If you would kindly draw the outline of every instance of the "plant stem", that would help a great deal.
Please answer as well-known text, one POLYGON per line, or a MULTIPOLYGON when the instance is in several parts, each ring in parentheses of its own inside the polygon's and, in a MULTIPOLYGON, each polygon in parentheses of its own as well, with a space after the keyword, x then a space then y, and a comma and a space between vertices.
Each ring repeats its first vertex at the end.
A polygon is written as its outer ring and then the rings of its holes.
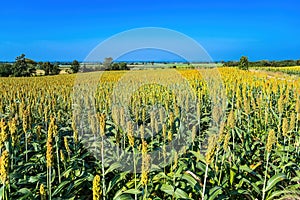
POLYGON ((26 163, 28 160, 28 154, 27 153, 28 149, 28 145, 27 141, 28 143, 27 132, 25 132, 25 148, 26 154, 25 152, 26 163))
POLYGON ((147 200, 147 185, 145 185, 144 193, 143 198, 143 200, 147 200))
MULTIPOLYGON (((134 179, 135 189, 137 189, 137 185, 136 170, 136 157, 135 150, 133 147, 133 155, 134 169, 134 179)), ((135 200, 137 200, 137 194, 135 194, 135 200)))
POLYGON ((202 196, 202 200, 204 200, 205 194, 206 182, 208 171, 208 164, 206 164, 206 167, 204 180, 203 189, 202 196))
POLYGON ((222 157, 221 166, 220 173, 218 181, 219 185, 220 185, 222 174, 223 162, 224 164, 225 151, 222 157))
POLYGON ((58 137, 56 137, 56 147, 57 161, 58 173, 59 183, 61 183, 61 179, 60 166, 59 154, 58 147, 58 137))
POLYGON ((47 167, 47 185, 49 192, 49 196, 48 194, 49 198, 47 199, 51 200, 52 199, 51 184, 51 167, 47 167))
POLYGON ((264 178, 263 191, 262 200, 266 199, 265 198, 265 194, 266 190, 265 192, 266 186, 266 182, 268 171, 269 157, 270 153, 267 153, 267 160, 265 174, 264 178))
POLYGON ((101 160, 102 174, 103 178, 102 179, 102 188, 103 200, 105 200, 106 191, 105 184, 105 175, 104 160, 104 138, 105 137, 101 136, 101 160))

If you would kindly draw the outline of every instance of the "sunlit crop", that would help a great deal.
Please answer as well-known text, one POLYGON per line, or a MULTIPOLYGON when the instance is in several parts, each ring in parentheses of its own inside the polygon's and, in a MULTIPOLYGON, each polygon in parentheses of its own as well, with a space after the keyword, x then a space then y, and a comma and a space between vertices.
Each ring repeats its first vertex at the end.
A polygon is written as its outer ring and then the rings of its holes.
POLYGON ((274 76, 264 72, 244 71, 232 68, 219 68, 226 97, 226 105, 224 114, 212 105, 222 95, 217 87, 209 87, 202 73, 212 73, 208 70, 187 69, 175 70, 177 79, 170 75, 175 69, 144 70, 125 72, 104 72, 99 78, 96 73, 84 73, 80 83, 75 75, 63 75, 47 77, 17 78, 1 78, 0 109, 0 176, 2 184, 0 195, 2 199, 231 199, 287 199, 300 198, 300 79, 278 74, 274 76), (81 84, 93 84, 97 82, 97 88, 87 87, 75 87, 81 84), (117 151, 110 151, 105 148, 109 144, 119 147, 117 151), (155 151, 159 151, 155 165, 151 153, 155 151), (219 130, 215 131, 210 129, 210 123, 215 123, 219 130), (82 89, 80 97, 74 96, 75 89, 82 89), (85 112, 91 105, 95 106, 93 112, 85 112), (118 159, 128 159, 127 163, 117 162, 118 159), (169 147, 173 141, 179 148, 169 147), (125 164, 132 166, 132 170, 125 168, 125 164), (74 98, 80 100, 80 104, 74 103, 74 98), (114 164, 107 165, 112 159, 114 164), (88 95, 94 89, 93 96, 88 95))

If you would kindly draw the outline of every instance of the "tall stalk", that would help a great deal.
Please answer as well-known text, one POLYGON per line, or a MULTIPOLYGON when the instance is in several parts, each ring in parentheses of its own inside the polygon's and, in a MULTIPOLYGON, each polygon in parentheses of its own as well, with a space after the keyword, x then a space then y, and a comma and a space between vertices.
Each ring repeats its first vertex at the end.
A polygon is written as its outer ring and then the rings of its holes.
POLYGON ((205 195, 206 185, 208 171, 209 165, 212 161, 216 150, 217 144, 217 137, 214 133, 214 135, 211 135, 208 139, 208 146, 207 151, 205 156, 206 166, 205 174, 204 178, 204 182, 202 194, 202 200, 204 200, 205 195))
POLYGON ((105 200, 106 193, 105 180, 105 174, 104 157, 104 140, 106 125, 106 115, 103 113, 98 115, 100 127, 101 144, 101 160, 102 176, 102 188, 103 200, 105 200))
POLYGON ((106 191, 105 184, 105 175, 104 160, 104 138, 105 137, 101 136, 101 160, 102 176, 102 186, 103 200, 105 200, 106 191))
POLYGON ((271 131, 270 129, 268 136, 266 146, 266 151, 267 153, 265 171, 264 179, 263 188, 262 200, 266 199, 265 198, 266 188, 266 184, 268 172, 269 158, 272 148, 273 145, 276 141, 275 131, 272 129, 271 131))
POLYGON ((206 185, 208 170, 209 164, 206 164, 206 168, 205 172, 204 181, 202 195, 202 200, 204 200, 205 194, 206 185))

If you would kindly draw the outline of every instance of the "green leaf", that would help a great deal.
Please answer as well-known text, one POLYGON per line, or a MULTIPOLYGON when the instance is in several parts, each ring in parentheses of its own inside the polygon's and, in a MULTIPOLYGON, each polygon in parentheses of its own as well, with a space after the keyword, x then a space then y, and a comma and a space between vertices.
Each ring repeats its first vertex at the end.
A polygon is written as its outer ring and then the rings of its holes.
POLYGON ((239 190, 234 190, 229 192, 230 195, 232 195, 236 196, 240 198, 243 197, 240 195, 249 195, 250 197, 250 193, 246 190, 238 189, 239 190))
POLYGON ((3 199, 4 195, 4 187, 6 186, 2 186, 0 189, 0 199, 3 199))
POLYGON ((131 194, 139 194, 142 192, 140 190, 134 189, 130 189, 125 191, 122 193, 131 194))
POLYGON ((117 163, 113 163, 105 172, 105 175, 115 170, 116 169, 120 168, 121 167, 123 166, 118 162, 115 162, 117 163))
POLYGON ((174 187, 170 185, 164 184, 161 186, 161 191, 162 191, 168 194, 173 196, 174 192, 174 187))
POLYGON ((267 191, 271 189, 279 182, 283 180, 287 179, 286 175, 282 173, 278 173, 280 174, 277 174, 273 176, 269 179, 267 183, 266 190, 267 191))
POLYGON ((260 182, 255 182, 247 180, 249 179, 243 178, 242 178, 240 182, 244 183, 242 182, 244 182, 250 185, 254 190, 257 194, 261 194, 261 190, 258 186, 257 184, 260 182))
POLYGON ((70 184, 70 181, 65 181, 61 183, 60 183, 57 188, 53 191, 52 195, 54 196, 61 192, 62 188, 63 190, 65 185, 66 186, 68 184, 70 184))
POLYGON ((30 183, 34 183, 38 181, 39 181, 40 177, 41 176, 30 176, 29 180, 27 181, 30 183))
POLYGON ((264 180, 263 179, 261 175, 257 173, 248 166, 246 165, 242 165, 241 167, 240 165, 240 170, 247 172, 256 177, 260 179, 260 180, 264 180))
POLYGON ((22 196, 20 199, 19 197, 20 200, 25 199, 29 199, 29 196, 32 200, 33 198, 33 196, 31 191, 27 188, 23 188, 21 189, 16 192, 21 193, 25 196, 22 196))
POLYGON ((285 193, 285 191, 274 191, 273 193, 269 194, 269 196, 265 199, 267 200, 278 199, 280 195, 281 196, 283 196, 281 195, 285 193))
POLYGON ((216 199, 218 195, 222 194, 222 187, 217 186, 213 187, 213 188, 209 190, 209 196, 208 200, 212 200, 216 199))
POLYGON ((178 187, 175 191, 175 193, 174 193, 176 198, 190 199, 192 198, 189 198, 188 194, 184 191, 179 188, 178 187))
POLYGON ((115 200, 133 200, 133 199, 130 195, 126 194, 123 194, 119 196, 112 198, 115 200))
POLYGON ((237 167, 235 166, 233 166, 230 170, 230 184, 232 185, 234 181, 236 174, 237 167))
POLYGON ((182 177, 182 179, 186 180, 190 185, 191 186, 198 192, 201 191, 201 188, 199 184, 191 175, 187 174, 183 174, 182 177))
POLYGON ((119 174, 118 174, 110 181, 108 186, 107 191, 108 192, 118 183, 122 180, 123 180, 125 179, 127 174, 128 174, 128 172, 124 172, 119 174))

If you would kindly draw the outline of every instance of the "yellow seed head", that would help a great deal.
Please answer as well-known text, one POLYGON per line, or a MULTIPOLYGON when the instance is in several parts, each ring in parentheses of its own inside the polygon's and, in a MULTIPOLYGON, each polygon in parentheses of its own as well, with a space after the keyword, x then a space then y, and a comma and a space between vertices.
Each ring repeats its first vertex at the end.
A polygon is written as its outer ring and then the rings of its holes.
POLYGON ((296 120, 296 116, 294 112, 291 114, 290 120, 290 124, 289 131, 293 131, 293 130, 295 127, 296 120))
POLYGON ((52 116, 50 116, 50 123, 48 129, 48 138, 51 138, 52 141, 53 134, 55 133, 55 118, 52 116))
POLYGON ((172 128, 174 124, 174 119, 175 121, 174 117, 174 113, 172 111, 169 116, 169 126, 172 128))
POLYGON ((41 200, 46 200, 46 192, 43 184, 41 184, 40 187, 40 192, 41 200))
POLYGON ((300 113, 300 98, 298 95, 296 102, 296 104, 295 109, 297 114, 299 115, 300 113))
POLYGON ((155 128, 155 120, 156 122, 155 118, 155 114, 153 110, 150 114, 150 125, 152 130, 156 129, 155 128))
POLYGON ((100 200, 101 198, 102 193, 100 180, 100 176, 98 175, 96 175, 93 180, 93 200, 100 200))
POLYGON ((48 138, 46 146, 47 146, 46 157, 47 163, 47 167, 51 167, 53 164, 53 152, 52 139, 50 139, 48 138))
POLYGON ((150 163, 151 159, 150 155, 147 155, 147 154, 143 156, 142 159, 142 170, 141 181, 142 185, 145 185, 143 186, 147 185, 148 181, 148 175, 150 168, 150 163))
POLYGON ((0 160, 0 179, 1 177, 2 184, 8 184, 9 180, 8 176, 9 174, 8 175, 9 163, 9 154, 7 150, 5 150, 4 152, 3 150, 0 160))
POLYGON ((103 113, 102 113, 97 117, 99 117, 100 131, 100 135, 103 136, 105 135, 106 119, 106 115, 103 113))
POLYGON ((142 142, 142 153, 143 155, 147 154, 147 150, 148 146, 146 141, 144 139, 142 142))
POLYGON ((214 133, 213 135, 211 135, 208 139, 208 146, 205 157, 206 163, 206 164, 210 164, 213 159, 216 147, 217 137, 214 133))
POLYGON ((231 110, 228 116, 227 124, 229 128, 232 128, 230 129, 234 128, 235 124, 235 121, 234 112, 235 111, 231 110))
POLYGON ((250 105, 249 100, 245 98, 243 102, 244 106, 244 110, 246 115, 249 115, 250 113, 250 105))
POLYGON ((65 148, 69 155, 71 152, 71 151, 68 144, 68 140, 67 136, 64 136, 64 144, 65 148))
POLYGON ((228 151, 229 150, 228 146, 229 144, 230 136, 229 132, 227 132, 224 139, 224 146, 223 146, 225 151, 228 151))
POLYGON ((173 137, 172 131, 170 129, 168 132, 168 136, 167 136, 170 143, 172 141, 173 137))
POLYGON ((218 139, 218 143, 221 143, 225 136, 224 132, 225 124, 223 121, 220 126, 218 139))
POLYGON ((65 157, 63 152, 61 148, 60 151, 60 158, 63 163, 65 161, 65 157))
POLYGON ((272 128, 272 130, 270 130, 268 135, 266 147, 267 152, 268 152, 270 153, 272 149, 272 145, 276 142, 276 137, 275 132, 272 128))
POLYGON ((165 140, 166 136, 166 133, 167 129, 166 124, 163 124, 162 129, 162 136, 165 140))
POLYGON ((144 138, 145 134, 145 130, 143 125, 141 125, 139 129, 142 141, 144 138))
POLYGON ((12 146, 14 147, 17 142, 18 137, 17 132, 17 123, 15 118, 11 118, 13 119, 8 123, 9 127, 10 134, 12 139, 12 146))
POLYGON ((164 121, 164 109, 162 108, 160 108, 159 113, 160 122, 163 123, 164 121))
POLYGON ((144 123, 146 120, 146 109, 144 107, 142 110, 142 122, 144 123))
POLYGON ((9 134, 7 130, 7 126, 4 121, 4 119, 2 119, 0 127, 0 148, 1 150, 4 145, 5 141, 7 141, 8 137, 9 134))
POLYGON ((120 123, 122 127, 125 127, 126 126, 125 121, 125 113, 124 108, 121 108, 120 111, 120 123))
POLYGON ((46 123, 48 120, 48 106, 45 106, 44 111, 44 119, 46 123))
POLYGON ((134 138, 133 127, 131 122, 128 122, 127 125, 127 135, 129 142, 130 146, 133 147, 134 147, 134 138))
POLYGON ((282 127, 282 133, 284 137, 286 137, 288 133, 288 129, 289 127, 287 118, 283 118, 282 127))

